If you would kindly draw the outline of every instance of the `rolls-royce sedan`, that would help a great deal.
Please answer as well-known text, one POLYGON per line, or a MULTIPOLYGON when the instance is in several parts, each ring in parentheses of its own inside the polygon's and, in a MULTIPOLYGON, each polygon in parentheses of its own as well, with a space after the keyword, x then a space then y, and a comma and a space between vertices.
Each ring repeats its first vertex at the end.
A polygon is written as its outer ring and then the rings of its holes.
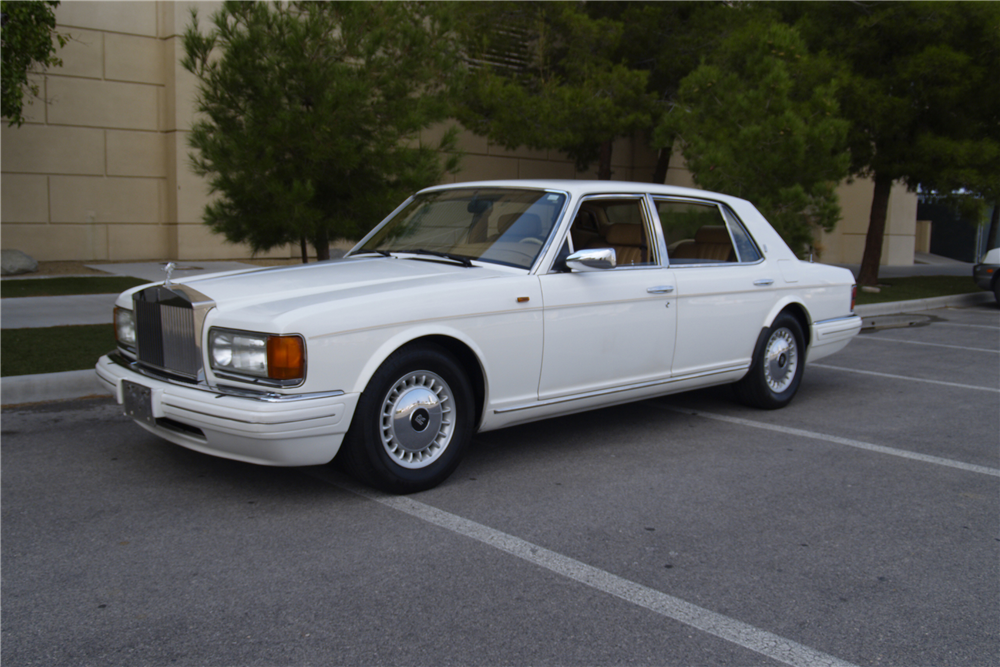
POLYGON ((860 329, 861 319, 853 313, 855 289, 852 273, 844 269, 800 261, 750 202, 721 194, 660 185, 606 181, 520 180, 460 183, 428 188, 408 198, 341 259, 288 267, 261 268, 172 280, 128 290, 118 298, 115 310, 117 349, 100 359, 96 371, 138 425, 174 443, 208 454, 259 464, 282 466, 324 465, 336 457, 356 477, 388 492, 408 494, 441 484, 456 468, 474 433, 712 385, 731 384, 738 400, 767 410, 787 406, 800 388, 807 359, 818 359, 842 349, 860 329))

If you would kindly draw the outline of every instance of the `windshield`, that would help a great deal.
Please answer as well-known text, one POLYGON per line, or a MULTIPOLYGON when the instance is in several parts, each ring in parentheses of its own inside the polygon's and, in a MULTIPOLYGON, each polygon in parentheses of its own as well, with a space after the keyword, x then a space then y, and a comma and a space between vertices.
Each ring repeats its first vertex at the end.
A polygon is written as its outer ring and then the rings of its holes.
POLYGON ((532 266, 559 217, 565 201, 564 194, 537 190, 488 188, 452 189, 418 195, 393 217, 385 222, 357 252, 379 252, 428 254, 443 253, 452 256, 528 269, 532 266))

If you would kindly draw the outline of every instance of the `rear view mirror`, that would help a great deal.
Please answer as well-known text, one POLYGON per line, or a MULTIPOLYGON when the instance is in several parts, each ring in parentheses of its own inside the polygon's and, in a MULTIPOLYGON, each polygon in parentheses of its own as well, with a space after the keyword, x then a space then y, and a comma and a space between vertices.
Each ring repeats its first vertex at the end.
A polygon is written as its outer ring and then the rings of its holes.
POLYGON ((578 251, 570 255, 565 260, 566 265, 570 270, 582 272, 612 269, 616 267, 616 254, 614 248, 600 248, 596 249, 587 249, 578 251))

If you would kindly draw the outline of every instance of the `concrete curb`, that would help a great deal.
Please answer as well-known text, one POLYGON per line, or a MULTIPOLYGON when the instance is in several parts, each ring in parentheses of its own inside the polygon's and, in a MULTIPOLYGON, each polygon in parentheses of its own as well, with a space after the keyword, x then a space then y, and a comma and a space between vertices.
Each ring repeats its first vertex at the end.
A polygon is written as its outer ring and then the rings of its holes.
POLYGON ((94 369, 44 374, 4 377, 0 382, 0 404, 7 406, 39 402, 75 399, 91 396, 110 396, 111 392, 100 382, 94 369))
POLYGON ((991 302, 995 299, 992 294, 986 291, 982 292, 914 300, 855 306, 855 313, 862 317, 880 316, 905 313, 912 313, 952 306, 968 306, 991 302))
MULTIPOLYGON (((91 396, 110 396, 111 394, 99 381, 94 370, 84 370, 59 373, 5 377, 0 382, 0 405, 8 406, 47 401, 69 400, 91 396)), ((863 318, 925 311, 950 306, 969 306, 993 301, 993 295, 987 292, 879 304, 862 305, 855 308, 855 313, 863 318)))

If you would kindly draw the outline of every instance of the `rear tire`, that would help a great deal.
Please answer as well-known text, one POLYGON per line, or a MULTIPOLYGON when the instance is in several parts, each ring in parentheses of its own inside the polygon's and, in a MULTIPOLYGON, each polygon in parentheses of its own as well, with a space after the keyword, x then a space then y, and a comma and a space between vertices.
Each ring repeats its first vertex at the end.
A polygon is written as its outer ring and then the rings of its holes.
POLYGON ((350 428, 344 442, 343 461, 354 476, 388 493, 403 494, 427 490, 443 482, 457 467, 471 439, 475 412, 470 384, 458 362, 444 350, 434 345, 421 344, 401 349, 389 357, 375 373, 361 396, 350 428))
POLYGON ((798 320, 788 313, 781 313, 759 341, 751 367, 745 377, 733 385, 737 398, 746 405, 766 409, 776 409, 784 407, 794 398, 802 379, 805 363, 805 351, 804 336, 798 320))

